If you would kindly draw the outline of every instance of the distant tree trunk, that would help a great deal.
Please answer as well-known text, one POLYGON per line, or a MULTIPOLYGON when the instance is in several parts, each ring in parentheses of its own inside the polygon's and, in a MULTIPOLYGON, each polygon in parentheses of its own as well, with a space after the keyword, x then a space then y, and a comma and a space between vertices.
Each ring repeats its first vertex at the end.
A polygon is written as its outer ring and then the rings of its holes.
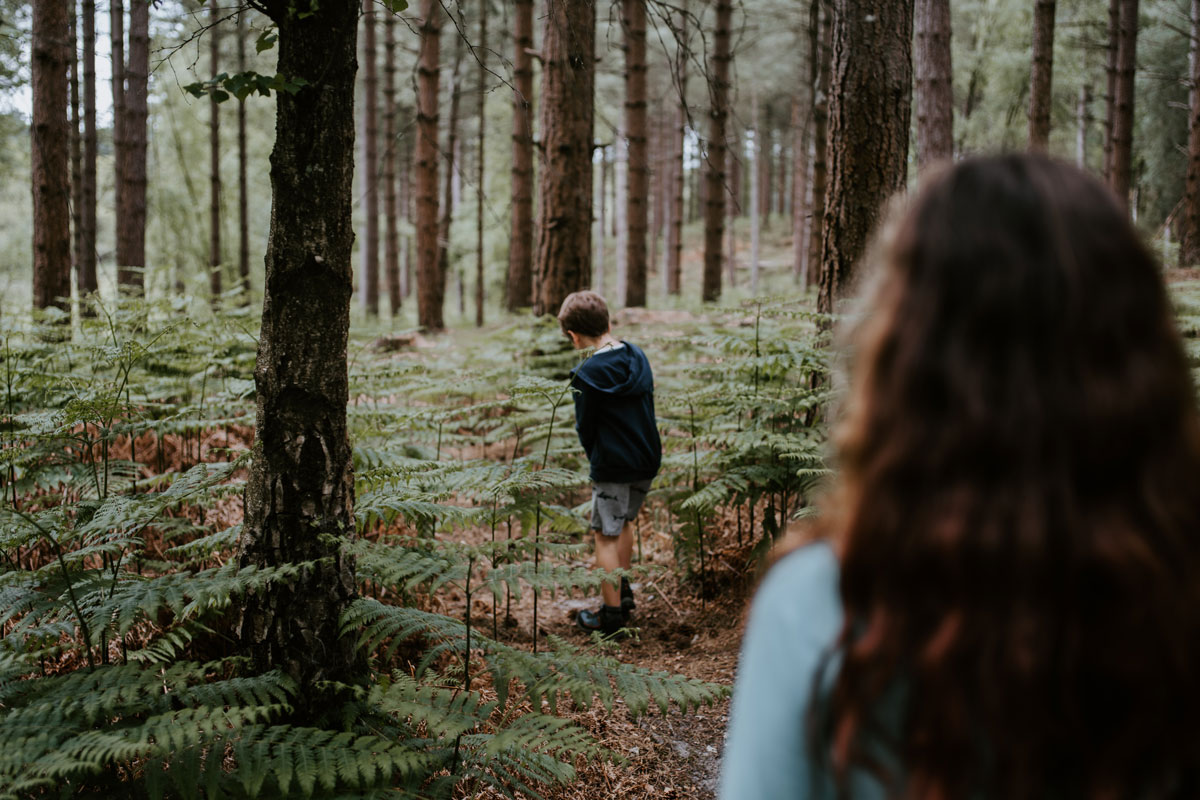
POLYGON ((31 163, 33 214, 33 306, 40 309, 54 306, 65 311, 70 309, 70 272, 71 264, 69 159, 68 88, 68 43, 69 27, 68 4, 62 0, 35 0, 32 5, 32 124, 31 163))
POLYGON ((832 37, 834 8, 831 0, 812 0, 810 15, 810 24, 813 59, 810 69, 815 76, 814 82, 815 100, 813 107, 814 131, 814 145, 812 175, 812 193, 807 278, 811 281, 818 279, 822 256, 825 233, 825 206, 826 202, 829 102, 832 67, 832 37))
POLYGON ((513 146, 511 177, 511 229, 507 283, 507 308, 512 311, 531 305, 533 301, 533 257, 534 237, 533 214, 533 71, 531 50, 533 46, 533 0, 513 0, 514 14, 514 51, 513 62, 514 84, 514 118, 512 138, 513 146))
POLYGON ((443 314, 445 284, 439 266, 438 221, 438 96, 440 32, 442 11, 438 0, 423 0, 421 7, 422 18, 420 50, 418 62, 418 92, 416 162, 415 176, 418 297, 418 324, 427 330, 438 331, 444 329, 443 314))
MULTIPOLYGON (((403 151, 401 159, 399 197, 399 212, 411 231, 415 232, 415 220, 413 210, 413 177, 415 148, 413 143, 414 137, 411 133, 403 137, 403 151)), ((413 233, 406 233, 403 237, 402 259, 399 280, 401 298, 409 298, 414 284, 413 267, 414 262, 413 251, 414 237, 413 233)), ((407 127, 413 127, 406 108, 405 117, 408 122, 407 127)))
POLYGON ((807 285, 806 266, 806 239, 808 211, 806 204, 808 192, 809 142, 808 115, 801 115, 802 98, 799 91, 792 105, 794 138, 793 153, 792 212, 793 252, 793 279, 798 286, 807 285))
POLYGON ((597 248, 597 254, 593 271, 594 290, 603 296, 605 290, 605 273, 607 229, 606 202, 609 168, 608 146, 600 147, 601 155, 601 178, 599 190, 599 198, 597 248))
POLYGON ((1083 170, 1088 165, 1086 156, 1088 132, 1091 120, 1090 107, 1092 98, 1090 85, 1083 85, 1080 89, 1080 93, 1077 110, 1077 129, 1076 158, 1077 166, 1083 170))
POLYGON ((383 170, 385 233, 385 278, 391 317, 395 317, 401 306, 401 293, 398 230, 396 172, 397 154, 395 78, 396 69, 395 56, 395 14, 389 9, 384 10, 384 47, 385 53, 384 76, 384 165, 383 170))
POLYGON ((649 272, 658 269, 659 241, 664 222, 665 184, 665 159, 662 151, 665 140, 665 126, 660 108, 653 116, 649 152, 649 161, 651 166, 649 198, 652 204, 650 212, 651 220, 648 236, 649 254, 647 260, 648 269, 647 284, 649 284, 649 272))
POLYGON ((116 155, 120 161, 124 184, 119 196, 118 223, 116 231, 116 258, 119 265, 127 270, 127 277, 119 282, 141 292, 144 286, 147 175, 148 72, 149 66, 149 3, 140 0, 130 5, 128 62, 124 74, 126 84, 123 97, 123 117, 121 129, 124 146, 116 155))
MULTIPOLYGON (((463 36, 457 34, 456 26, 454 57, 451 78, 451 97, 447 129, 446 160, 446 173, 439 225, 439 244, 438 267, 443 288, 449 275, 449 260, 450 238, 457 194, 454 189, 456 182, 456 158, 458 154, 458 128, 462 89, 461 70, 463 51, 463 36)), ((464 302, 461 272, 460 270, 458 284, 459 311, 462 315, 464 302)))
POLYGON ((773 150, 772 134, 773 130, 773 121, 771 105, 767 103, 764 111, 762 125, 758 128, 763 141, 759 150, 758 199, 757 205, 758 211, 762 218, 762 226, 769 229, 772 197, 772 172, 773 150))
MULTIPOLYGON (((111 79, 113 100, 112 113, 113 179, 116 222, 115 226, 118 233, 124 226, 125 222, 121 215, 128 209, 123 197, 129 183, 125 171, 128 160, 124 154, 128 145, 124 131, 126 121, 125 100, 125 14, 123 0, 110 0, 110 33, 111 79)), ((140 286, 138 272, 127 269, 128 265, 120 263, 120 258, 116 255, 118 287, 136 291, 140 286)))
POLYGON ((379 174, 377 108, 378 81, 376 64, 377 52, 374 4, 366 1, 361 15, 363 75, 363 185, 365 221, 360 290, 363 309, 368 316, 377 318, 379 311, 379 202, 378 179, 379 174))
POLYGON ((1181 226, 1179 266, 1200 266, 1200 0, 1191 0, 1190 93, 1190 117, 1188 147, 1188 159, 1185 183, 1185 193, 1181 217, 1181 226))
POLYGON ((1109 0, 1108 11, 1108 38, 1106 50, 1106 70, 1105 113, 1103 151, 1104 155, 1103 176, 1106 183, 1111 181, 1113 153, 1113 136, 1116 104, 1117 82, 1117 60, 1120 36, 1120 18, 1121 0, 1109 0))
POLYGON ((777 168, 777 175, 775 180, 776 194, 775 207, 778 214, 786 216, 788 212, 789 165, 788 140, 784 134, 787 126, 780 124, 778 128, 779 150, 778 157, 775 161, 777 168))
POLYGON ((825 217, 825 232, 818 310, 829 314, 851 285, 853 271, 890 196, 905 187, 911 109, 913 0, 874 2, 867 0, 840 0, 834 24, 833 63, 829 134, 831 183, 825 217))
POLYGON ((593 0, 547 0, 543 45, 543 101, 539 127, 542 133, 542 168, 539 173, 539 197, 540 219, 537 256, 537 297, 534 314, 555 314, 568 293, 589 287, 591 280, 591 218, 595 51, 595 6, 593 0))
POLYGON ((70 0, 67 50, 69 61, 69 101, 70 107, 69 130, 70 184, 70 206, 72 245, 71 265, 75 274, 79 273, 84 254, 84 245, 82 219, 83 201, 83 160, 81 130, 81 112, 79 70, 79 59, 73 56, 78 50, 78 25, 75 1, 70 0))
POLYGON ((737 285, 736 275, 737 271, 736 221, 739 210, 739 195, 736 190, 740 177, 740 164, 738 152, 741 148, 741 137, 735 129, 730 131, 727 139, 731 143, 726 150, 726 185, 723 189, 728 195, 725 205, 727 212, 727 220, 725 235, 727 254, 725 261, 728 285, 732 288, 737 285))
POLYGON ((686 0, 684 6, 680 9, 674 29, 677 44, 675 69, 677 76, 679 95, 675 118, 675 129, 672 137, 671 170, 672 183, 667 248, 666 288, 669 295, 679 295, 681 288, 682 239, 685 210, 684 203, 685 167, 684 159, 686 131, 688 122, 687 107, 687 74, 688 42, 686 0))
POLYGON ((710 69, 711 83, 709 90, 711 102, 710 127, 704 164, 705 174, 705 214, 704 259, 702 282, 702 301, 715 302, 721 295, 721 271, 725 191, 724 187, 726 154, 726 121, 728 114, 729 73, 731 58, 732 0, 717 0, 713 58, 710 69))
MULTIPOLYGON (((209 133, 210 157, 210 218, 209 269, 210 301, 215 309, 219 304, 222 291, 221 214, 220 202, 221 188, 220 163, 220 119, 219 104, 214 93, 210 98, 210 129, 209 133)), ((220 30, 218 26, 220 15, 218 6, 215 2, 210 8, 210 27, 208 32, 210 47, 210 71, 213 76, 218 75, 220 51, 220 30)))
POLYGON ((760 205, 759 179, 762 154, 762 146, 758 94, 756 89, 752 89, 750 118, 753 129, 752 159, 749 169, 751 183, 749 192, 750 202, 749 212, 751 231, 751 294, 757 294, 759 283, 759 264, 761 253, 761 236, 759 215, 760 205))
POLYGON ((82 231, 82 258, 79 264, 78 287, 81 294, 93 293, 98 289, 96 234, 97 202, 97 139, 96 116, 95 27, 95 0, 83 0, 83 156, 81 225, 82 231))
POLYGON ((623 304, 628 290, 629 241, 628 208, 628 148, 625 134, 623 130, 614 132, 615 146, 613 219, 615 230, 615 289, 614 306, 623 304))
POLYGON ((478 87, 477 114, 478 120, 476 178, 476 247, 475 322, 477 327, 482 327, 484 323, 484 300, 485 296, 484 273, 484 207, 485 161, 486 97, 487 81, 487 25, 490 0, 480 0, 479 34, 476 49, 476 56, 478 63, 478 87))
MULTIPOLYGON (((237 126, 238 170, 238 208, 239 230, 238 270, 241 292, 241 303, 247 306, 250 302, 249 222, 248 217, 248 165, 246 131, 246 112, 245 99, 238 101, 237 126)), ((237 67, 239 72, 243 73, 247 70, 245 48, 246 28, 245 21, 246 9, 240 7, 237 13, 237 67)))
POLYGON ((1121 0, 1117 58, 1117 75, 1112 140, 1113 151, 1109 185, 1125 207, 1129 206, 1129 196, 1132 185, 1132 139, 1134 119, 1134 86, 1139 0, 1121 0))
POLYGON ((915 0, 915 26, 914 65, 916 73, 917 163, 920 168, 936 162, 951 159, 953 155, 953 115, 950 0, 915 0))
POLYGON ((338 716, 339 704, 318 688, 322 682, 359 683, 368 670, 354 637, 341 634, 340 616, 356 595, 353 561, 343 554, 338 541, 355 535, 352 459, 346 421, 348 386, 346 354, 353 275, 351 255, 354 234, 351 212, 354 147, 354 86, 358 5, 354 3, 314 3, 311 14, 297 15, 290 0, 265 0, 263 5, 278 29, 278 71, 309 82, 299 92, 277 92, 276 140, 271 159, 272 212, 265 264, 264 303, 255 377, 257 414, 254 455, 245 491, 245 515, 239 557, 243 565, 307 564, 292 579, 274 582, 244 598, 240 640, 260 670, 279 668, 300 684, 298 719, 338 716))
POLYGON ((1053 52, 1056 0, 1035 0, 1029 115, 1029 150, 1045 153, 1048 149, 1051 121, 1053 52))
POLYGON ((628 172, 626 208, 628 229, 626 258, 628 277, 625 294, 622 299, 625 306, 646 306, 648 271, 647 248, 649 184, 650 171, 649 166, 646 77, 646 0, 621 0, 621 12, 625 54, 625 131, 628 138, 628 172))

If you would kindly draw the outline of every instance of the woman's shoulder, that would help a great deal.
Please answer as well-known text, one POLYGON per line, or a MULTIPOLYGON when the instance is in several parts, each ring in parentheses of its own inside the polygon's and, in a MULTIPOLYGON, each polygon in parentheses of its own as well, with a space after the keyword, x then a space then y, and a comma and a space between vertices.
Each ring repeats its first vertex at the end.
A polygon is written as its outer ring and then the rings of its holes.
POLYGON ((815 542, 799 548, 784 556, 770 568, 755 596, 752 613, 755 618, 799 638, 792 640, 797 644, 828 646, 836 638, 842 627, 842 609, 839 591, 840 568, 836 555, 828 542, 815 542))

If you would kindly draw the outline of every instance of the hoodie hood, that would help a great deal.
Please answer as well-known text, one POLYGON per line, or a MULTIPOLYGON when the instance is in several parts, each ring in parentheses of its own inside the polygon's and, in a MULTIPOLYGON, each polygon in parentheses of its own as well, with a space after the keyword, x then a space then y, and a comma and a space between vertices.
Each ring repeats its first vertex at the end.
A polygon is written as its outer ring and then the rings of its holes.
POLYGON ((623 341, 624 346, 616 349, 608 349, 593 353, 571 373, 576 379, 599 392, 615 396, 636 396, 653 392, 653 378, 649 363, 644 353, 635 345, 623 341))

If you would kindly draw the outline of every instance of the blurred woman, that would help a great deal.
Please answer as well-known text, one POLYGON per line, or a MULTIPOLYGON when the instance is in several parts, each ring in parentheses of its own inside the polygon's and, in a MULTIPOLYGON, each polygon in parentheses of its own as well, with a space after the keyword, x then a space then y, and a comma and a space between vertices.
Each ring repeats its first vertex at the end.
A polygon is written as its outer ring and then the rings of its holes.
POLYGON ((796 550, 773 566, 755 600, 743 649, 722 776, 723 799, 836 797, 947 800, 958 798, 1200 798, 1200 432, 1193 381, 1159 270, 1114 198, 1100 183, 1074 168, 1043 157, 1013 155, 966 160, 931 179, 899 223, 852 341, 849 394, 835 440, 839 478, 824 507, 822 542, 796 550))

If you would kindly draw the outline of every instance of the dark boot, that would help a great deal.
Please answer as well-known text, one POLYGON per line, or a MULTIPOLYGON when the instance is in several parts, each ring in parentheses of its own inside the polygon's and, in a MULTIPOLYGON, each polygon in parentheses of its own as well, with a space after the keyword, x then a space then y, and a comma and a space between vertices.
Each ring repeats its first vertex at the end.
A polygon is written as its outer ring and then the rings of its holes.
POLYGON ((626 617, 627 617, 635 610, 636 606, 632 589, 628 579, 623 577, 621 580, 620 591, 621 608, 626 617))
POLYGON ((625 615, 620 607, 603 605, 597 611, 585 610, 580 611, 576 619, 578 626, 587 631, 598 631, 607 637, 616 633, 625 626, 625 615))

